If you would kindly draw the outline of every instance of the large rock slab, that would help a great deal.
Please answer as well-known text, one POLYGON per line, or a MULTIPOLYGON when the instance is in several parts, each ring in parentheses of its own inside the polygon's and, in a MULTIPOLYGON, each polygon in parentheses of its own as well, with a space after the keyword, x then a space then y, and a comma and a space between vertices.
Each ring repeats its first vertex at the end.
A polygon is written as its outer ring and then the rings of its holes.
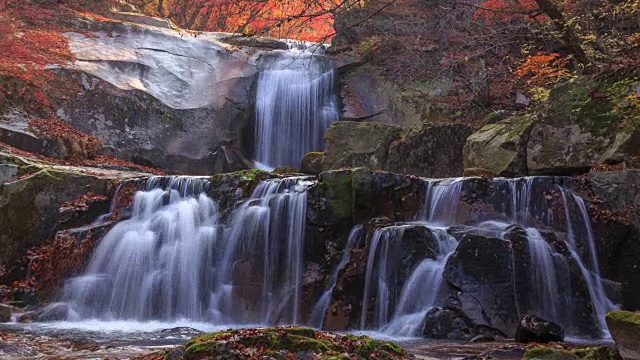
POLYGON ((594 165, 604 161, 617 162, 628 160, 639 155, 640 146, 634 140, 638 138, 638 130, 626 122, 626 115, 621 111, 611 110, 623 105, 624 98, 635 94, 635 90, 627 78, 618 78, 614 76, 595 79, 583 78, 574 79, 553 90, 545 107, 541 112, 542 120, 535 125, 531 132, 527 148, 527 166, 531 175, 542 174, 573 174, 586 172, 594 165))
POLYGON ((433 178, 452 177, 463 176, 463 149, 468 138, 473 131, 470 126, 463 124, 444 124, 426 124, 403 135, 401 139, 391 144, 385 169, 389 171, 433 178))
POLYGON ((78 198, 86 193, 91 192, 97 195, 108 196, 115 179, 130 176, 142 175, 138 174, 108 170, 59 166, 44 166, 33 163, 26 162, 20 158, 0 153, 0 161, 19 165, 20 178, 0 185, 0 250, 0 266, 5 266, 9 274, 17 261, 22 259, 29 248, 40 245, 54 234, 60 209, 64 203, 78 198))
POLYGON ((326 156, 322 162, 322 167, 324 171, 334 169, 356 167, 367 167, 373 169, 383 169, 387 161, 388 153, 391 143, 398 139, 402 130, 397 127, 381 123, 363 123, 347 121, 338 121, 329 127, 325 135, 325 144, 326 156))
POLYGON ((514 275, 515 271, 510 241, 469 234, 465 234, 461 240, 456 250, 448 259, 443 275, 444 279, 459 290, 457 298, 460 303, 461 310, 476 324, 488 326, 499 330, 508 335, 513 336, 519 320, 514 275))
POLYGON ((624 360, 640 360, 640 314, 623 311, 614 311, 608 314, 607 313, 606 321, 612 336, 615 341, 621 355, 624 360))
POLYGON ((483 127, 469 137, 464 147, 464 169, 485 169, 498 176, 523 176, 528 174, 527 167, 527 144, 535 118, 530 116, 512 117, 496 123, 487 125, 483 127))
POLYGON ((227 172, 252 167, 253 163, 247 159, 252 148, 251 131, 256 76, 260 70, 260 57, 266 50, 227 44, 228 34, 208 33, 190 34, 163 27, 121 22, 106 22, 90 21, 89 34, 67 33, 71 48, 77 60, 57 73, 66 81, 80 85, 80 92, 60 104, 57 115, 81 131, 98 136, 104 141, 103 153, 141 164, 159 167, 170 173, 197 174, 203 175, 218 172, 227 172))

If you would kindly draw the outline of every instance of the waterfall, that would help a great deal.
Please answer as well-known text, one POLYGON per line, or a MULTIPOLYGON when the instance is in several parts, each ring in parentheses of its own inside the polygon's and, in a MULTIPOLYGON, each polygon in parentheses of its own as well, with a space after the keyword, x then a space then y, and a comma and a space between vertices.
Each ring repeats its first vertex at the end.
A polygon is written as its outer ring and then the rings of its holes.
MULTIPOLYGON (((520 225, 525 231, 528 258, 527 281, 533 286, 526 302, 529 311, 558 323, 572 326, 580 321, 571 312, 571 298, 574 288, 569 277, 570 269, 568 259, 553 248, 536 226, 556 227, 556 217, 546 201, 549 188, 561 190, 567 226, 567 241, 571 256, 575 260, 588 287, 590 297, 595 309, 594 320, 605 332, 604 314, 615 308, 605 294, 599 271, 596 248, 584 200, 569 190, 559 185, 551 178, 529 177, 517 179, 494 179, 491 186, 496 208, 503 208, 504 216, 487 221, 466 223, 465 231, 480 235, 505 239, 511 225, 520 225), (572 204, 578 210, 579 216, 574 220, 584 226, 585 237, 576 236, 570 209, 572 204), (579 246, 587 250, 584 259, 577 253, 579 246), (501 191, 507 195, 503 198, 497 196, 501 191)), ((396 336, 417 336, 422 328, 426 313, 435 306, 441 305, 439 297, 444 286, 443 273, 447 261, 459 242, 449 232, 450 227, 456 225, 466 216, 459 211, 464 179, 446 179, 442 180, 426 180, 425 207, 420 210, 418 219, 409 226, 423 226, 430 231, 439 246, 435 257, 427 257, 417 264, 402 286, 399 296, 394 295, 399 281, 396 277, 397 250, 406 225, 399 224, 376 229, 372 237, 367 262, 360 329, 374 328, 386 334, 396 336)))
MULTIPOLYGON (((216 313, 234 313, 231 319, 217 319, 221 321, 234 322, 238 321, 271 324, 282 321, 295 324, 299 322, 300 286, 302 271, 302 256, 304 240, 307 196, 304 178, 269 179, 260 183, 249 200, 242 205, 233 215, 229 229, 224 238, 223 256, 215 283, 219 285, 212 296, 217 300, 211 310, 216 313), (248 293, 257 292, 260 296, 254 296, 256 302, 260 303, 258 312, 238 313, 238 307, 230 310, 229 305, 236 303, 228 290, 234 283, 244 288, 248 293), (247 284, 255 274, 263 274, 253 288, 247 288, 247 284), (227 312, 220 311, 221 304, 227 304, 227 312)), ((247 299, 247 305, 251 305, 247 299)))
POLYGON ((438 253, 435 259, 429 258, 423 260, 416 268, 403 287, 398 305, 391 321, 381 329, 383 333, 402 336, 414 336, 420 332, 422 323, 427 312, 436 305, 440 294, 443 281, 442 275, 448 258, 455 249, 458 243, 456 239, 447 233, 445 228, 432 228, 431 229, 438 243, 438 253))
POLYGON ((572 258, 577 262, 584 279, 588 286, 589 294, 595 310, 595 317, 601 329, 608 329, 605 320, 605 316, 608 312, 616 309, 616 307, 608 298, 604 290, 598 262, 597 252, 591 226, 585 204, 583 199, 571 192, 560 187, 567 226, 567 241, 572 258), (579 239, 575 232, 570 211, 570 200, 576 205, 580 213, 580 219, 585 228, 585 236, 581 239, 579 239), (586 242, 585 246, 588 252, 588 258, 586 262, 578 252, 578 241, 582 240, 586 242))
POLYGON ((215 270, 211 262, 217 242, 220 238, 220 230, 217 204, 201 191, 209 186, 209 179, 176 177, 162 188, 155 188, 161 183, 166 182, 166 178, 153 178, 149 180, 146 190, 137 192, 134 200, 132 217, 115 225, 98 245, 84 275, 69 280, 65 288, 63 297, 82 318, 92 317, 138 319, 160 318, 165 319, 190 318, 199 319, 204 317, 206 307, 201 300, 211 289, 211 277, 215 270))
POLYGON ((190 319, 211 321, 217 324, 240 324, 248 322, 270 324, 278 322, 297 323, 300 309, 300 289, 306 208, 306 188, 310 183, 303 178, 270 179, 259 183, 251 197, 233 212, 230 224, 226 225, 220 219, 217 203, 207 196, 210 185, 208 178, 177 177, 156 177, 148 180, 145 189, 136 193, 131 218, 117 224, 106 235, 95 250, 85 273, 68 281, 65 287, 63 301, 67 302, 79 318, 162 320, 190 319), (261 304, 254 309, 238 306, 243 301, 247 304, 253 302, 261 304))
POLYGON ((326 129, 339 118, 334 87, 335 79, 331 61, 323 55, 324 49, 320 46, 304 47, 297 43, 289 51, 277 52, 277 56, 267 58, 265 68, 259 76, 256 99, 256 122, 255 131, 256 159, 260 167, 273 168, 284 165, 298 168, 305 153, 313 151, 322 151, 324 147, 323 139, 326 129))
POLYGON ((329 287, 315 304, 312 311, 310 321, 311 326, 322 328, 324 321, 325 314, 330 304, 331 296, 337 282, 339 273, 350 260, 350 252, 361 238, 363 230, 362 225, 356 225, 350 232, 346 245, 339 263, 335 268, 331 278, 331 283, 329 287))

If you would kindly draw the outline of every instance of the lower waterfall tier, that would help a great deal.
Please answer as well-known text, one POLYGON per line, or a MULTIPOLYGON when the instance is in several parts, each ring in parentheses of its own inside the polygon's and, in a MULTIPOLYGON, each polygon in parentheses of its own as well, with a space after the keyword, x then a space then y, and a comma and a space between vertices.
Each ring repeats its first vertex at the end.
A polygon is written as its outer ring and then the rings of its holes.
POLYGON ((569 336, 608 337, 604 316, 620 302, 620 287, 602 277, 599 227, 592 226, 586 201, 575 192, 575 185, 570 178, 544 177, 497 179, 469 178, 434 180, 357 169, 323 173, 318 179, 301 177, 279 178, 265 173, 220 175, 209 178, 167 177, 120 185, 121 193, 129 185, 138 189, 132 205, 119 203, 116 195, 111 210, 131 215, 117 224, 99 242, 84 274, 67 280, 62 300, 74 319, 192 320, 227 326, 301 324, 331 330, 375 330, 391 336, 418 336, 468 339, 482 332, 512 337, 521 318, 530 313, 561 325, 569 336), (456 326, 450 330, 434 331, 433 325, 445 319, 456 326))

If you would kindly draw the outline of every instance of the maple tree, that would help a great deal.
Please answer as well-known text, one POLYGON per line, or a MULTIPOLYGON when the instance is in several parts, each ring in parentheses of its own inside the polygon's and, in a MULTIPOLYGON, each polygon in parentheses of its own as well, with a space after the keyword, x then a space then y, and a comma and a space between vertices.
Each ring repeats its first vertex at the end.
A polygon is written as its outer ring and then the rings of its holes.
POLYGON ((257 34, 283 38, 289 38, 313 41, 325 41, 334 34, 333 21, 336 13, 346 11, 361 4, 360 0, 243 0, 239 1, 227 0, 130 0, 127 2, 146 14, 169 18, 181 27, 193 30, 204 31, 219 31, 252 35, 257 34))

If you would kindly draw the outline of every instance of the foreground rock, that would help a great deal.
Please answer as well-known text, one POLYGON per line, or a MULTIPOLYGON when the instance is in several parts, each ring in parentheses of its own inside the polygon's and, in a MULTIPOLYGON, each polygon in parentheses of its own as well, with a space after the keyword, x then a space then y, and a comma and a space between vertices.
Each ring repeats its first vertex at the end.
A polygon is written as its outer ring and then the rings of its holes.
POLYGON ((622 357, 626 360, 640 360, 640 314, 624 311, 614 311, 607 314, 606 321, 612 336, 616 343, 622 357))
POLYGON ((564 331, 560 325, 530 314, 524 317, 520 322, 516 331, 516 341, 524 343, 533 342, 543 343, 552 342, 560 342, 564 340, 564 331))
POLYGON ((292 359, 385 359, 389 360, 402 359, 414 359, 405 350, 394 344, 372 339, 365 336, 360 336, 318 332, 310 328, 294 327, 230 330, 205 335, 192 339, 184 346, 161 352, 140 357, 136 359, 154 359, 161 356, 165 358, 190 360, 201 359, 263 359, 267 360, 292 359))

